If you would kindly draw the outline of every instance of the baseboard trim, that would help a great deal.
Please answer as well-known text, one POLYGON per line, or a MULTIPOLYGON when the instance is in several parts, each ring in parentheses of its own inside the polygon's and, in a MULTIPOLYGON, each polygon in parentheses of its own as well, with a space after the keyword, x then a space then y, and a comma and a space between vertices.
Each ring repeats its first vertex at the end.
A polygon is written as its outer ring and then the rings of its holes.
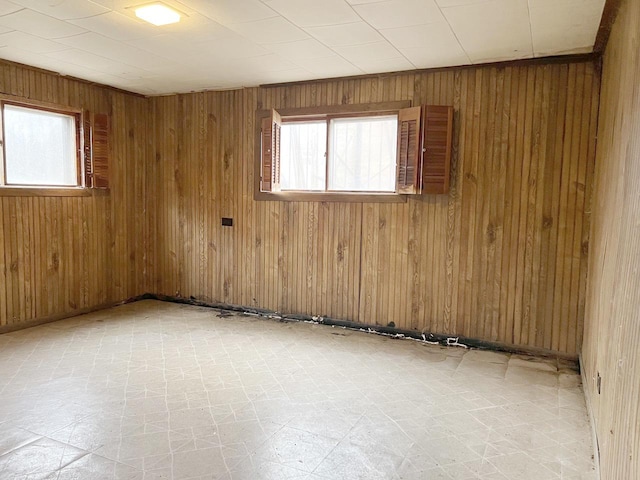
POLYGON ((577 355, 564 353, 542 348, 505 344, 499 342, 485 341, 468 337, 401 329, 394 327, 359 323, 351 321, 319 316, 296 314, 287 314, 266 309, 199 300, 193 297, 189 298, 147 293, 143 295, 138 299, 153 299, 168 302, 213 308, 247 314, 261 316, 282 321, 295 321, 314 322, 320 324, 345 328, 398 338, 409 338, 439 344, 445 346, 463 346, 480 349, 516 354, 562 359, 575 363, 575 368, 579 368, 577 355))
POLYGON ((592 440, 594 452, 593 456, 596 473, 596 477, 598 480, 601 478, 600 471, 600 455, 598 438, 596 424, 591 401, 591 395, 586 376, 586 370, 584 367, 582 355, 581 353, 579 356, 579 361, 583 391, 585 399, 586 407, 591 429, 592 440))
POLYGON ((139 295, 141 296, 132 297, 128 299, 116 302, 110 302, 90 307, 86 307, 68 312, 38 318, 0 326, 0 334, 9 333, 42 325, 73 317, 90 313, 137 301, 143 299, 144 295, 139 295))

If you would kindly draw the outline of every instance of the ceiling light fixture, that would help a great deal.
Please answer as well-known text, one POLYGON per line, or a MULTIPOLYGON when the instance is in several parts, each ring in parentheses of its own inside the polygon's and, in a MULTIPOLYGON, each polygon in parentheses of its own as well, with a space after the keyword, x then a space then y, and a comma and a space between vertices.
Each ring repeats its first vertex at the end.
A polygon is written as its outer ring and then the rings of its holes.
POLYGON ((160 26, 179 22, 181 17, 180 13, 161 3, 154 3, 138 7, 134 10, 137 17, 156 26, 160 26))

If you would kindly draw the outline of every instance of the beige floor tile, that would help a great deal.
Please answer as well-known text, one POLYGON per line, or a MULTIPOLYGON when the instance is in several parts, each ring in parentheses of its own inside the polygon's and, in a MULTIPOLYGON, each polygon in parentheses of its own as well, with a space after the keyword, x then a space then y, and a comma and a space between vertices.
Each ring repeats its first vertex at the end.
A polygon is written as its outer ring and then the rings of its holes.
POLYGON ((576 479, 595 480, 590 430, 579 376, 567 362, 406 341, 320 325, 279 322, 203 308, 152 301, 145 301, 0 336, 0 478, 78 480, 188 479, 192 480, 283 479, 298 480, 355 479, 456 479, 513 480, 576 479))
POLYGON ((112 461, 94 454, 89 454, 75 461, 58 471, 51 474, 44 479, 47 480, 142 480, 144 475, 142 471, 129 466, 112 461))
POLYGON ((0 478, 7 479, 30 478, 43 478, 52 473, 63 468, 86 455, 87 452, 68 445, 46 438, 42 438, 0 456, 0 478))
POLYGON ((17 427, 10 427, 4 428, 0 423, 0 456, 4 455, 25 445, 35 441, 42 437, 17 427))

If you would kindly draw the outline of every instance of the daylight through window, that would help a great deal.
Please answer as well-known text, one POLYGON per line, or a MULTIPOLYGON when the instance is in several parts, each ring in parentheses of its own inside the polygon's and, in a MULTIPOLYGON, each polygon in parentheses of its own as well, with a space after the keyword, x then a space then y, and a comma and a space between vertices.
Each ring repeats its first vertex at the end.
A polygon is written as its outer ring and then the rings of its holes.
POLYGON ((51 186, 74 187, 80 185, 78 118, 76 114, 66 113, 2 102, 2 124, 3 128, 2 151, 2 184, 8 186, 51 186))
POLYGON ((256 186, 256 199, 271 199, 313 201, 394 201, 402 195, 429 194, 446 194, 449 190, 453 108, 449 106, 418 105, 413 107, 383 104, 326 107, 257 111, 256 186))
POLYGON ((309 191, 394 193, 396 183, 397 115, 382 115, 338 118, 315 121, 283 121, 280 136, 280 164, 281 172, 280 187, 282 191, 309 191))

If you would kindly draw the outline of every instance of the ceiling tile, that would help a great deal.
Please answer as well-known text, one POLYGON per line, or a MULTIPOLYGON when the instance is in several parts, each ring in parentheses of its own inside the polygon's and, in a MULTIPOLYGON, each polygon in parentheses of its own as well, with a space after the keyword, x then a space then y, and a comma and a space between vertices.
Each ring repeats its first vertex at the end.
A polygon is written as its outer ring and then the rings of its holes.
POLYGON ((60 60, 64 62, 95 71, 115 75, 123 75, 140 70, 135 67, 115 61, 77 49, 69 49, 60 51, 47 54, 48 57, 60 60))
POLYGON ((439 7, 444 8, 454 6, 468 5, 486 2, 488 0, 435 0, 439 7))
POLYGON ((186 75, 186 67, 184 62, 180 62, 169 60, 163 60, 165 61, 156 64, 149 68, 144 69, 150 76, 159 77, 164 77, 168 78, 177 75, 186 75))
MULTIPOLYGON (((149 81, 145 78, 142 78, 134 80, 130 79, 125 79, 121 77, 103 73, 77 65, 60 61, 55 59, 55 71, 65 76, 69 76, 82 79, 104 85, 108 85, 129 91, 144 94, 155 94, 160 93, 149 89, 136 87, 137 84, 149 81)), ((44 64, 41 68, 47 68, 44 64)), ((52 70, 52 68, 47 69, 52 70)))
POLYGON ((351 5, 357 5, 371 3, 377 3, 386 0, 347 0, 347 2, 351 5))
POLYGON ((455 38, 449 25, 445 22, 439 22, 423 25, 418 25, 407 27, 387 29, 380 30, 380 33, 391 43, 397 48, 416 47, 420 47, 426 49, 431 49, 432 47, 428 42, 434 38, 434 32, 455 38))
POLYGON ((268 19, 277 16, 278 14, 259 0, 217 0, 213 2, 210 0, 182 0, 183 3, 193 8, 202 14, 222 24, 239 23, 268 19))
MULTIPOLYGON (((61 75, 72 76, 94 82, 93 77, 101 73, 94 70, 73 64, 68 63, 57 59, 45 56, 37 53, 38 61, 30 64, 42 68, 51 70, 60 73, 61 75)), ((4 48, 0 53, 0 54, 5 55, 4 48)))
MULTIPOLYGON (((307 79, 312 78, 312 74, 301 67, 271 54, 263 57, 257 57, 240 61, 233 59, 222 59, 211 62, 207 61, 207 70, 211 74, 207 85, 220 85, 226 87, 232 86, 235 81, 237 86, 255 86, 264 83, 280 82, 291 76, 295 75, 296 79, 307 79)), ((193 71, 200 68, 195 64, 186 67, 193 71)), ((201 76, 198 82, 202 83, 203 79, 201 76)))
POLYGON ((534 52, 536 56, 553 55, 564 53, 580 53, 592 51, 604 6, 604 0, 531 0, 529 5, 534 52))
POLYGON ((97 4, 90 0, 50 0, 46 1, 40 0, 11 0, 16 3, 46 15, 62 20, 83 18, 108 12, 110 8, 97 4))
POLYGON ((69 46, 56 42, 44 39, 19 31, 13 31, 8 33, 0 34, 0 46, 6 46, 15 47, 28 52, 37 53, 45 53, 68 49, 69 46))
POLYGON ((448 44, 439 45, 439 39, 436 39, 434 46, 439 48, 426 49, 419 47, 410 47, 400 49, 403 54, 416 68, 421 69, 466 65, 470 65, 472 63, 465 52, 461 49, 459 45, 455 46, 448 44))
POLYGON ((282 17, 275 17, 269 19, 252 22, 233 24, 229 25, 229 28, 259 44, 265 44, 289 42, 302 40, 310 37, 306 33, 282 17))
POLYGON ((333 55, 329 57, 310 59, 304 58, 296 60, 296 63, 313 74, 315 78, 325 78, 338 77, 363 74, 363 71, 339 55, 333 55))
POLYGON ((0 57, 144 93, 169 93, 205 88, 230 88, 264 83, 335 77, 419 68, 425 68, 569 53, 591 51, 605 0, 200 0, 162 0, 186 15, 178 23, 161 27, 152 26, 136 18, 132 7, 151 0, 0 0, 0 57))
POLYGON ((27 51, 13 46, 0 47, 0 58, 21 63, 44 69, 51 70, 57 72, 61 72, 59 62, 53 59, 44 56, 44 55, 27 51))
MULTIPOLYGON (((144 83, 149 83, 153 77, 141 77, 136 79, 132 78, 123 78, 118 76, 107 74, 97 73, 93 73, 91 80, 96 82, 139 93, 146 93, 140 86, 144 83)), ((152 94, 157 92, 151 91, 147 92, 152 94)))
POLYGON ((80 35, 59 40, 59 44, 64 44, 66 48, 77 48, 112 60, 117 61, 144 69, 150 69, 159 64, 167 61, 166 59, 151 52, 141 50, 129 45, 109 38, 93 32, 89 32, 80 35))
POLYGON ((198 21, 195 21, 195 17, 191 17, 181 25, 177 24, 173 25, 167 25, 166 28, 156 28, 153 35, 170 35, 174 37, 176 41, 189 43, 214 42, 223 37, 226 37, 234 34, 234 32, 226 27, 214 21, 202 16, 198 15, 198 21), (193 21, 193 24, 188 24, 188 21, 193 21))
POLYGON ((223 42, 224 46, 223 48, 217 48, 213 49, 217 57, 240 59, 266 55, 270 52, 267 49, 248 39, 234 33, 232 37, 225 37, 223 42))
MULTIPOLYGON (((103 6, 115 11, 123 11, 141 5, 152 3, 156 0, 91 0, 92 2, 103 6)), ((192 13, 182 0, 158 0, 173 8, 187 14, 192 13)), ((64 0, 48 0, 51 1, 66 1, 64 0)))
POLYGON ((290 70, 265 72, 257 77, 250 76, 249 79, 244 82, 244 87, 250 87, 264 84, 283 83, 308 80, 312 79, 313 75, 308 71, 301 68, 288 69, 290 70))
POLYGON ((164 58, 180 61, 193 59, 201 64, 203 68, 202 59, 214 55, 218 58, 238 59, 255 57, 270 54, 267 49, 248 39, 241 36, 234 32, 229 32, 229 36, 219 39, 219 44, 224 45, 224 48, 214 48, 210 42, 200 43, 191 43, 184 41, 176 41, 175 35, 164 35, 128 41, 126 43, 164 58))
POLYGON ((358 22, 360 18, 350 5, 343 0, 298 0, 294 1, 288 0, 265 0, 266 4, 296 25, 304 27, 322 26, 358 22))
POLYGON ((86 31, 79 27, 40 13, 28 9, 24 9, 14 13, 0 17, 0 26, 10 28, 35 35, 43 38, 52 39, 66 37, 79 34, 86 31))
POLYGON ((358 5, 354 6, 355 9, 365 21, 377 29, 393 28, 424 24, 442 21, 443 18, 440 10, 433 0, 389 0, 380 2, 358 5))
POLYGON ((152 36, 126 41, 125 43, 168 60, 173 59, 180 59, 186 57, 190 57, 197 53, 203 54, 197 50, 194 43, 182 41, 176 41, 175 35, 165 34, 152 36))
POLYGON ((382 59, 360 60, 355 64, 366 73, 376 73, 391 72, 412 70, 416 67, 403 56, 400 56, 388 59, 382 59))
POLYGON ((276 54, 265 55, 243 59, 229 59, 225 61, 224 65, 232 71, 251 73, 252 72, 267 72, 289 70, 298 68, 298 66, 292 62, 283 58, 276 54))
POLYGON ((23 7, 22 6, 10 1, 6 0, 0 0, 0 16, 3 16, 17 11, 22 9, 23 7))
POLYGON ((430 68, 454 65, 462 65, 471 63, 468 57, 447 23, 436 23, 434 24, 412 27, 405 29, 396 29, 382 31, 387 37, 416 68, 430 68))
POLYGON ((382 34, 413 64, 418 68, 441 67, 452 61, 451 65, 469 64, 470 61, 447 22, 439 22, 431 24, 394 29, 381 30, 382 34))
POLYGON ((365 22, 358 22, 347 24, 321 27, 307 28, 306 31, 324 44, 332 47, 337 46, 358 45, 377 42, 384 40, 380 33, 365 22))
POLYGON ((88 30, 95 32, 116 40, 125 41, 156 35, 159 33, 156 27, 145 22, 139 21, 117 12, 110 12, 87 18, 74 20, 68 22, 88 30))
POLYGON ((197 12, 192 12, 187 16, 183 16, 179 22, 174 23, 161 26, 155 26, 139 20, 132 14, 132 10, 128 10, 126 13, 131 19, 137 22, 141 22, 145 26, 149 26, 154 35, 165 34, 181 34, 187 37, 193 41, 212 38, 228 30, 223 26, 211 19, 197 12))
POLYGON ((334 52, 323 44, 313 39, 307 39, 294 42, 279 43, 268 46, 268 49, 282 56, 282 57, 294 60, 302 58, 318 58, 331 56, 334 52))
POLYGON ((349 46, 335 47, 334 50, 339 54, 349 61, 357 65, 358 62, 392 59, 400 56, 399 51, 388 42, 386 40, 369 44, 349 46))
POLYGON ((473 63, 496 61, 506 59, 529 58, 533 56, 530 25, 527 0, 489 0, 484 2, 461 6, 449 7, 441 9, 470 59, 473 63))

